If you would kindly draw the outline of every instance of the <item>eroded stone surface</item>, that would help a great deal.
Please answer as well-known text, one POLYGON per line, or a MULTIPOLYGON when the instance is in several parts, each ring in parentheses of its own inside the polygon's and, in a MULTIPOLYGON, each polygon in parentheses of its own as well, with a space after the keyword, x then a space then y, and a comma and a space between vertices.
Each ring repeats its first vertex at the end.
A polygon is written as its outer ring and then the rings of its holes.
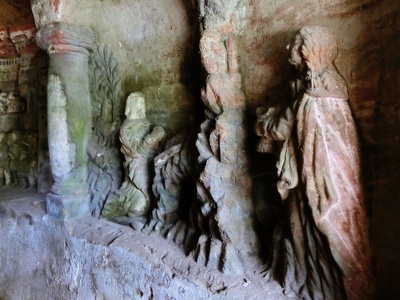
POLYGON ((251 273, 240 275, 225 275, 215 270, 210 270, 194 262, 191 257, 187 257, 174 243, 160 239, 158 235, 148 236, 117 224, 92 218, 78 218, 67 222, 66 226, 59 220, 44 213, 44 197, 26 192, 22 194, 8 192, 7 197, 14 197, 12 201, 4 201, 4 192, 0 204, 0 229, 5 233, 1 236, 0 251, 1 268, 0 275, 0 297, 8 299, 92 299, 96 298, 115 299, 269 299, 286 299, 278 285, 266 282, 264 277, 251 273))

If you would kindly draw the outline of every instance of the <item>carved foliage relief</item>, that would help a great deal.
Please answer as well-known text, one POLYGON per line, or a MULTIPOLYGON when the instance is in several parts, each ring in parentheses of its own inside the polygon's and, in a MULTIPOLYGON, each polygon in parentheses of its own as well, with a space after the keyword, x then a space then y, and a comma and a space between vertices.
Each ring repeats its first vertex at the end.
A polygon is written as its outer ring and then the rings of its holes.
POLYGON ((121 108, 122 104, 121 93, 121 80, 118 68, 118 64, 110 50, 105 46, 95 50, 91 57, 91 82, 92 104, 92 115, 93 132, 89 144, 88 154, 89 156, 89 187, 92 199, 91 201, 92 213, 95 217, 99 217, 105 201, 110 192, 115 191, 119 186, 121 179, 121 165, 118 144, 118 135, 121 122, 121 108))

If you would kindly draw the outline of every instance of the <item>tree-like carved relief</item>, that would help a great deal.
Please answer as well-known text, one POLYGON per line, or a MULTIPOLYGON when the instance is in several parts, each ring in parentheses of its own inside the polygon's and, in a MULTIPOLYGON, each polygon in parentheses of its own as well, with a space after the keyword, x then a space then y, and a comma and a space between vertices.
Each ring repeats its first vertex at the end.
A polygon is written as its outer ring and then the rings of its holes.
POLYGON ((258 262, 258 240, 253 227, 253 209, 251 201, 251 181, 249 171, 249 159, 245 150, 247 133, 245 111, 245 97, 241 87, 241 76, 238 65, 238 58, 236 42, 237 35, 240 34, 240 14, 243 10, 243 3, 239 1, 200 1, 200 8, 203 29, 200 41, 200 49, 203 66, 208 74, 205 86, 202 91, 202 99, 206 107, 206 113, 207 119, 203 122, 196 144, 199 154, 198 160, 201 168, 200 177, 197 184, 197 189, 200 208, 198 214, 198 221, 201 232, 197 247, 193 252, 194 258, 199 262, 211 268, 215 268, 227 273, 239 274, 243 272, 246 267, 252 269, 258 262))
POLYGON ((109 194, 117 189, 121 181, 121 163, 119 157, 119 148, 118 135, 121 122, 121 109, 122 103, 121 90, 121 78, 119 72, 118 63, 112 53, 107 46, 97 49, 92 53, 91 60, 91 85, 93 125, 93 131, 89 147, 89 186, 92 199, 91 204, 92 213, 95 217, 99 217, 105 201, 109 194))

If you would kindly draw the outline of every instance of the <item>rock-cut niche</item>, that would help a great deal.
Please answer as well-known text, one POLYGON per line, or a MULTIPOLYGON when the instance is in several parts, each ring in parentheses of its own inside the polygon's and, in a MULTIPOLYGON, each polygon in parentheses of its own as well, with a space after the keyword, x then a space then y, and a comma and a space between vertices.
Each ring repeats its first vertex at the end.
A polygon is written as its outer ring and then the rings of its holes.
POLYGON ((49 160, 47 146, 47 121, 46 104, 48 56, 37 46, 35 41, 36 29, 29 1, 1 1, 0 6, 0 148, 0 187, 6 189, 34 188, 41 192, 48 192, 52 181, 49 166, 49 160))

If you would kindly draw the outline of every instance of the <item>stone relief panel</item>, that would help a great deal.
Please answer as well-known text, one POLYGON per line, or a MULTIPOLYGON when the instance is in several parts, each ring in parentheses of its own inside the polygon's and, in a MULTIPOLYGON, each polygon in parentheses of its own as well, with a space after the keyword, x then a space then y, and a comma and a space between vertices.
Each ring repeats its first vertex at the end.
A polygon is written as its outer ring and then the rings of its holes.
POLYGON ((118 64, 112 53, 107 46, 99 47, 92 53, 90 67, 91 81, 90 81, 92 101, 92 127, 93 131, 89 143, 88 151, 89 159, 89 173, 88 178, 91 197, 91 210, 94 217, 99 217, 104 205, 105 201, 109 194, 117 189, 121 181, 121 164, 119 150, 118 134, 121 123, 122 90, 118 64))
POLYGON ((46 184, 50 179, 50 172, 48 158, 45 151, 38 151, 39 146, 41 150, 47 149, 46 121, 41 118, 46 116, 46 93, 48 60, 36 45, 35 40, 36 29, 34 25, 25 25, 4 27, 0 29, 0 128, 2 148, 2 167, 0 178, 2 186, 17 188, 37 187, 40 192, 48 191, 46 184))
MULTIPOLYGON (((121 64, 124 70, 131 68, 128 76, 122 76, 117 60, 107 46, 91 50, 92 133, 88 148, 88 177, 92 215, 97 218, 104 217, 149 234, 155 233, 172 240, 202 267, 240 276, 252 271, 267 282, 279 281, 288 297, 335 299, 366 299, 370 291, 369 252, 367 225, 358 169, 359 159, 356 131, 349 107, 346 85, 333 65, 336 52, 336 43, 330 33, 318 26, 304 27, 289 46, 290 54, 289 61, 296 69, 296 76, 287 89, 289 97, 276 100, 276 105, 257 109, 256 133, 261 137, 256 151, 271 154, 268 159, 276 156, 277 181, 275 194, 265 196, 283 201, 279 210, 273 216, 278 222, 270 245, 262 239, 267 238, 254 223, 270 218, 256 211, 252 190, 255 180, 250 168, 253 158, 249 156, 248 111, 271 90, 283 90, 283 78, 290 73, 289 66, 281 72, 272 69, 280 65, 253 58, 249 50, 264 51, 260 44, 272 46, 268 59, 272 61, 271 53, 278 53, 278 60, 286 60, 285 49, 275 51, 299 24, 313 21, 314 12, 306 16, 299 9, 289 30, 272 37, 271 30, 256 28, 257 19, 266 28, 280 28, 275 19, 262 14, 263 1, 218 0, 190 1, 192 6, 198 5, 200 17, 200 55, 206 77, 198 99, 205 111, 195 134, 191 123, 188 131, 170 130, 171 122, 185 124, 186 118, 177 119, 164 111, 172 106, 176 112, 191 105, 185 84, 177 73, 177 63, 172 67, 166 62, 155 75, 159 56, 134 57, 135 63, 121 64), (257 39, 242 32, 247 25, 257 33, 257 39), (126 100, 121 85, 134 92, 126 100), (136 76, 133 66, 147 76, 136 76), (269 256, 266 267, 261 260, 263 256, 269 256), (270 251, 260 248, 260 244, 270 246, 270 251), (245 9, 253 9, 252 15, 245 9)), ((22 116, 38 109, 38 88, 33 77, 38 74, 45 79, 44 68, 32 70, 25 55, 34 35, 27 30, 12 31, 0 29, 0 69, 1 73, 0 110, 1 127, 7 128, 0 132, 0 185, 34 186, 36 182, 37 155, 34 151, 42 139, 30 124, 37 121, 27 121, 23 128, 12 128, 11 124, 24 123, 22 116)), ((142 47, 140 38, 176 30, 172 25, 149 30, 150 21, 134 27, 135 38, 116 36, 112 43, 118 58, 125 57, 126 41, 134 43, 143 52, 156 49, 154 39, 149 39, 142 47)), ((271 2, 271 11, 281 15, 294 9, 289 1, 271 2)), ((65 81, 59 83, 55 97, 67 103, 65 81)), ((44 23, 52 22, 51 18, 64 10, 54 6, 45 13, 44 23)), ((184 51, 178 47, 161 56, 180 60, 184 51)), ((43 1, 32 1, 36 13, 45 11, 43 1)), ((109 1, 115 10, 121 9, 120 2, 109 1)), ((317 9, 325 9, 333 4, 323 3, 317 9)), ((145 7, 147 12, 154 8, 154 3, 145 7)), ((349 71, 346 76, 361 76, 349 71)), ((168 276, 162 284, 170 285, 168 276)), ((49 82, 58 82, 55 75, 49 82)))
MULTIPOLYGON (((242 275, 251 272, 259 274, 263 267, 259 236, 255 227, 255 212, 252 196, 252 182, 247 144, 249 127, 247 120, 246 96, 243 90, 237 42, 241 38, 245 8, 244 1, 211 1, 198 1, 201 20, 200 55, 207 78, 200 95, 206 111, 197 136, 190 130, 178 133, 152 121, 147 110, 147 94, 157 95, 166 90, 186 90, 181 82, 166 82, 143 87, 144 92, 132 92, 126 100, 125 117, 123 121, 123 94, 118 64, 112 52, 105 46, 94 49, 91 58, 92 133, 88 148, 88 180, 91 199, 91 212, 95 218, 104 217, 150 234, 155 233, 174 241, 201 266, 232 275, 242 275)), ((292 97, 279 102, 288 104, 258 110, 257 134, 262 137, 257 151, 277 154, 277 191, 283 200, 282 213, 275 231, 264 277, 265 281, 276 280, 284 287, 287 295, 306 298, 363 299, 368 292, 368 246, 366 234, 366 220, 359 180, 357 139, 355 128, 347 102, 348 95, 344 82, 332 64, 337 50, 335 41, 323 27, 304 27, 290 46, 291 53, 289 61, 297 69, 298 75, 291 85, 292 97), (327 162, 341 162, 345 167, 338 170, 328 167, 327 162), (333 145, 327 151, 321 150, 327 141, 333 145), (347 212, 342 217, 336 209, 347 212), (349 189, 345 184, 349 182, 353 183, 349 189), (320 137, 331 134, 326 140, 320 137)), ((26 154, 14 145, 18 139, 25 140, 19 132, 13 132, 3 148, 10 152, 10 164, 1 166, 4 184, 22 178, 21 182, 34 182, 29 170, 18 167, 20 162, 25 162, 26 154)), ((18 109, 29 110, 29 106, 10 105, 15 99, 5 94, 2 99, 3 114, 16 114, 18 109)), ((60 82, 57 99, 66 100, 60 82)))

